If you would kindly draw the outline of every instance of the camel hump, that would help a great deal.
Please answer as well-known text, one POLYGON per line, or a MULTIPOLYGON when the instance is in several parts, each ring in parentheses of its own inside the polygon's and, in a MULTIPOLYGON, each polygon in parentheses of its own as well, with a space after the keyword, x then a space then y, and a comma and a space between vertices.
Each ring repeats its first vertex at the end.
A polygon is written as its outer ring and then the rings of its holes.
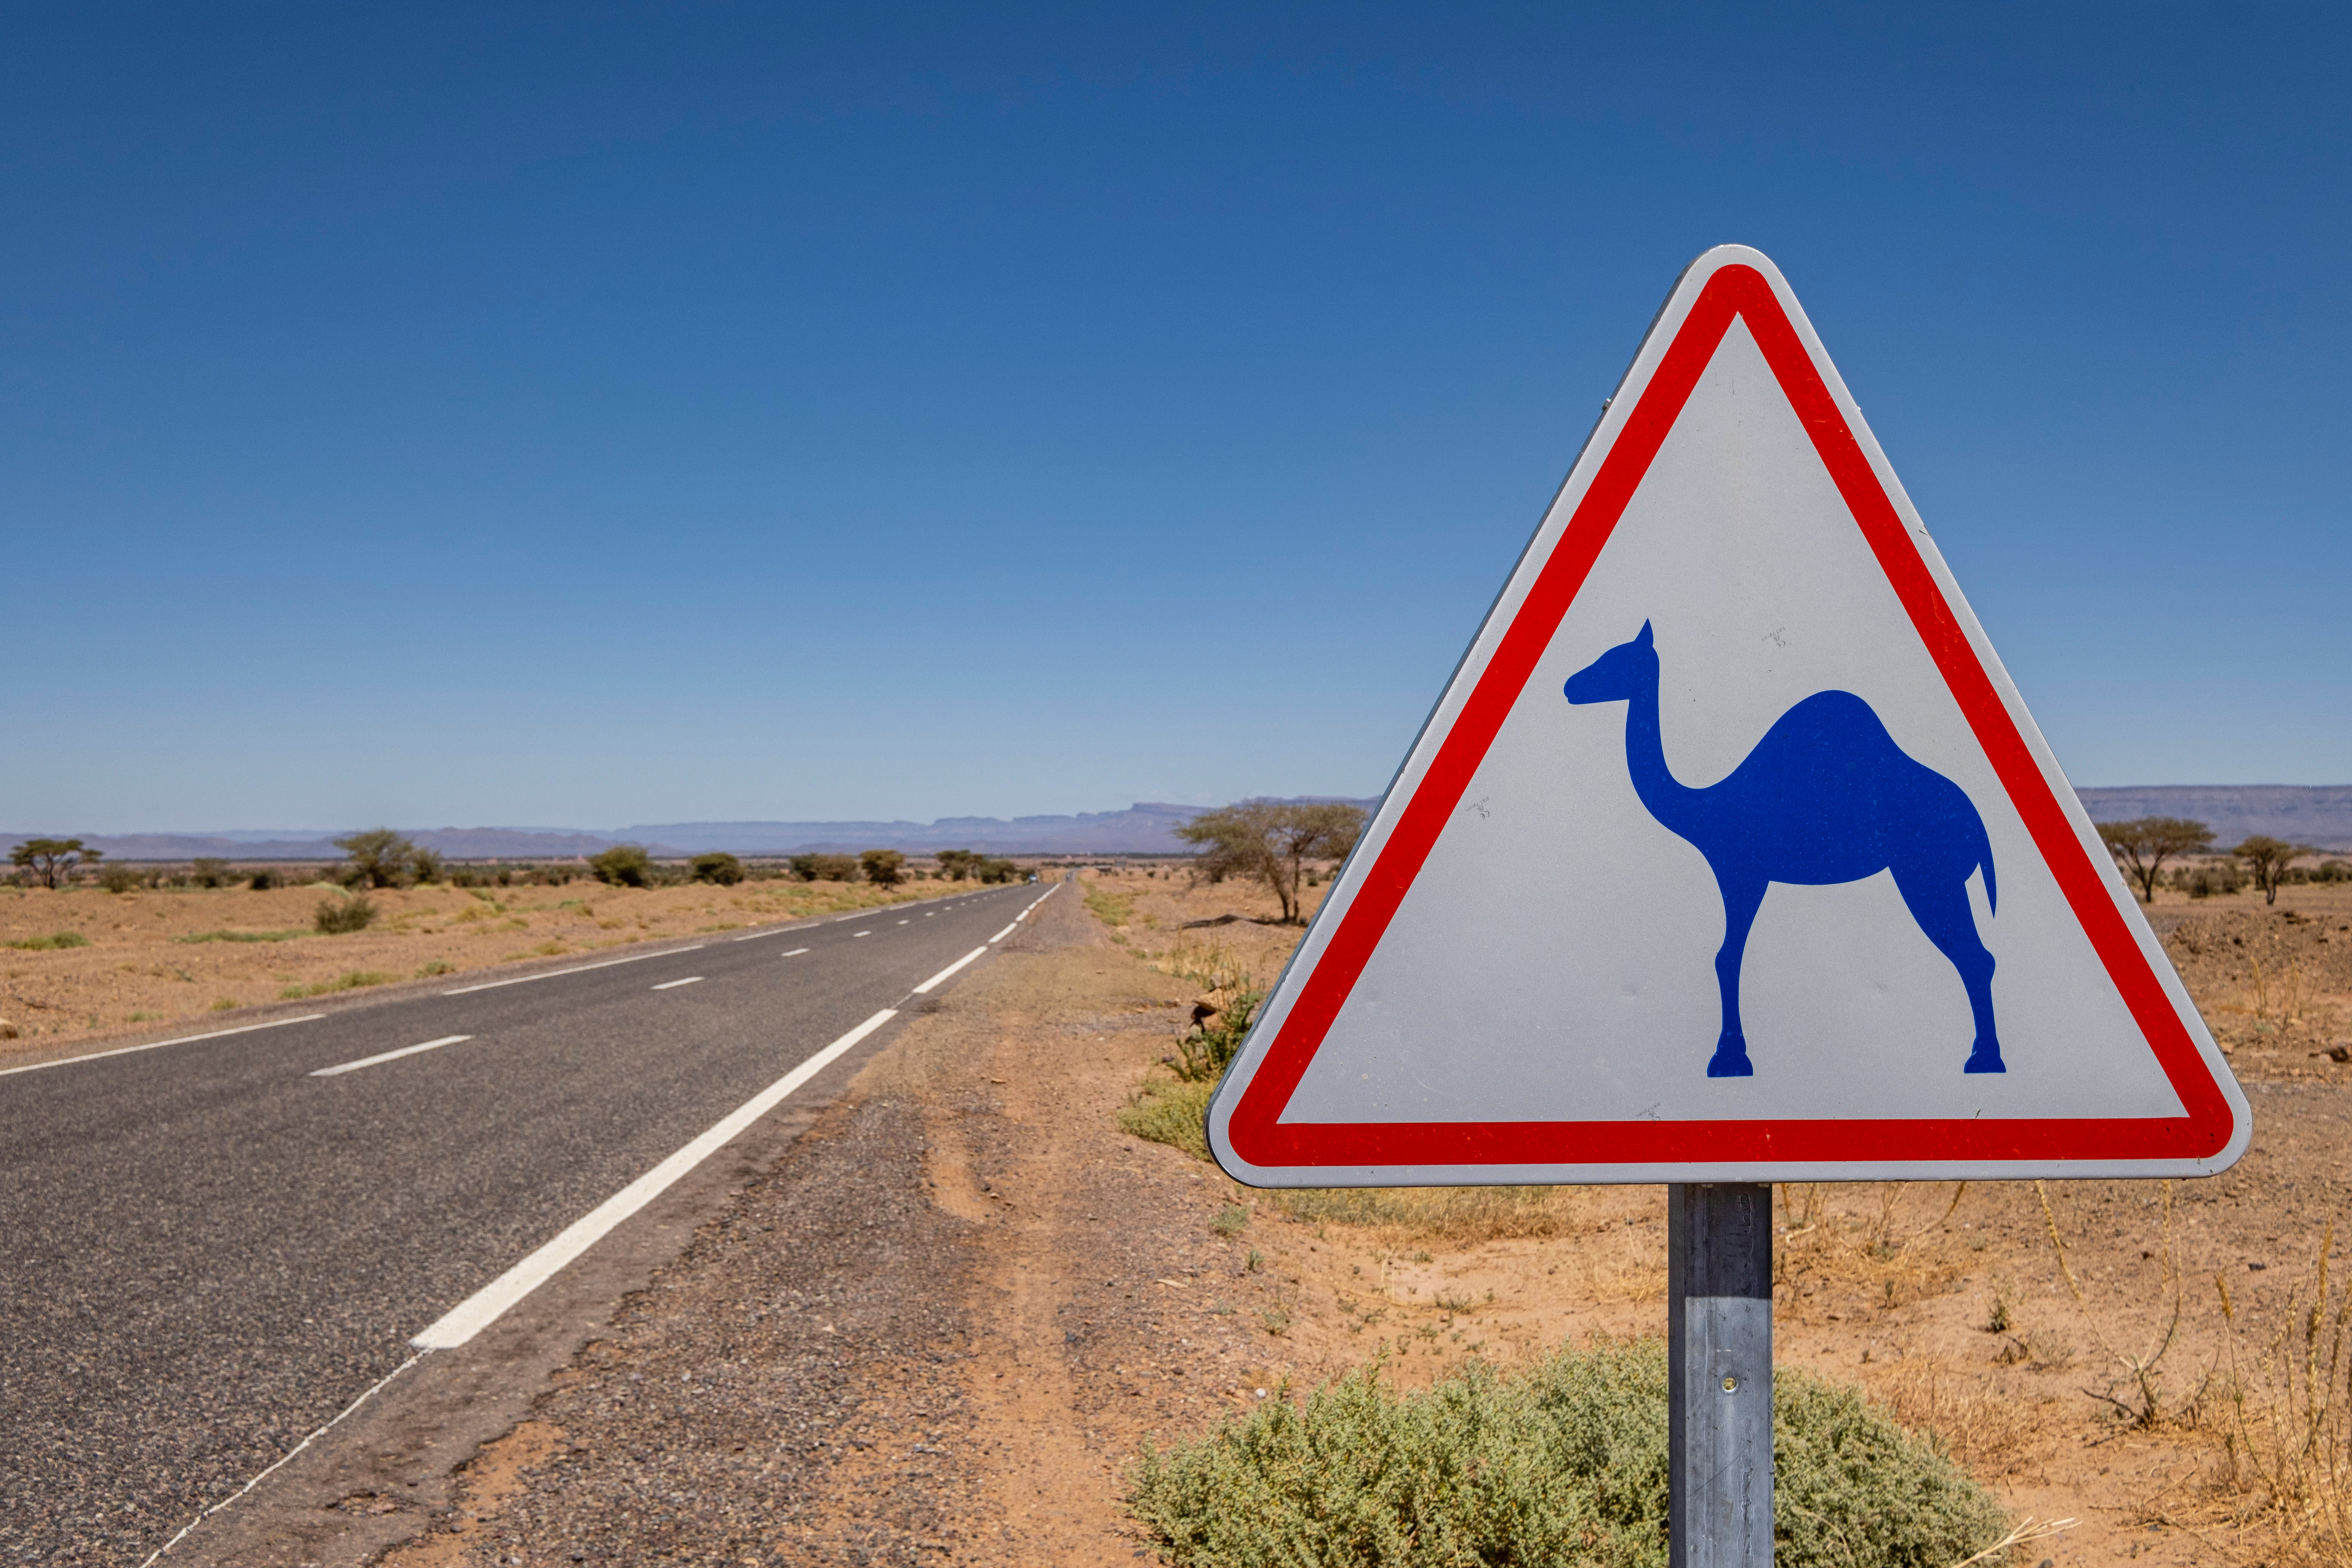
POLYGON ((1794 752, 1834 755, 1852 763, 1873 761, 1887 755, 1904 755, 1870 704, 1852 692, 1832 689, 1814 693, 1790 707, 1770 728, 1756 749, 1758 752, 1794 752))

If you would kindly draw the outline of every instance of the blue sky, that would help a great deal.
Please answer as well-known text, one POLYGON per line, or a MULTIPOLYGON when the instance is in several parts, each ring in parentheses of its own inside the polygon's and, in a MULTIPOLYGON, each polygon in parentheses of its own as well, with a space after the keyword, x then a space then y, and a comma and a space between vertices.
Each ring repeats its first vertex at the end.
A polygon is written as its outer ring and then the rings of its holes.
POLYGON ((0 482, 10 729, 0 828, 166 828, 1008 815, 1381 788, 1681 265, 1712 242, 1757 244, 1788 273, 2071 775, 2081 784, 2352 780, 2352 443, 2347 426, 2352 14, 2336 5, 2333 6, 1379 7, 181 6, 20 9, 0 69, 0 482))

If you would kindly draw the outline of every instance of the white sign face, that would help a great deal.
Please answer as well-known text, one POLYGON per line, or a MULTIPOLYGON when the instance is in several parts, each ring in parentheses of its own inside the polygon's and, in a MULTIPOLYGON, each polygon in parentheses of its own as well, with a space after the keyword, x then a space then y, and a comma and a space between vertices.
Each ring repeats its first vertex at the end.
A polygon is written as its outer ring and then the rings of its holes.
POLYGON ((1725 246, 1686 271, 1211 1105, 1211 1146, 1234 1177, 1260 1186, 2208 1174, 2234 1162, 2251 1133, 2245 1100, 1783 279, 1760 253, 1725 246))

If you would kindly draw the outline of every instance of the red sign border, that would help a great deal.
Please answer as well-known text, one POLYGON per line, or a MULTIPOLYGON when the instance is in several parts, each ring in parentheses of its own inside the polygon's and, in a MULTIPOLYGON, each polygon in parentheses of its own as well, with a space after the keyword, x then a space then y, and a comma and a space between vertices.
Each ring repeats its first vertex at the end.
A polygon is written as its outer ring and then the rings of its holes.
POLYGON ((1316 1167, 1833 1163, 1844 1162, 2184 1161, 2218 1155, 2234 1132, 2234 1112, 2067 816, 1769 280, 1754 268, 1732 262, 1713 272, 1673 339, 1311 971, 1231 1115, 1226 1136, 1235 1154, 1263 1170, 1316 1167), (1335 1123, 1282 1122, 1284 1110, 1734 319, 1744 321, 2095 949, 2157 1057, 2187 1114, 2162 1118, 1936 1119, 1335 1123))

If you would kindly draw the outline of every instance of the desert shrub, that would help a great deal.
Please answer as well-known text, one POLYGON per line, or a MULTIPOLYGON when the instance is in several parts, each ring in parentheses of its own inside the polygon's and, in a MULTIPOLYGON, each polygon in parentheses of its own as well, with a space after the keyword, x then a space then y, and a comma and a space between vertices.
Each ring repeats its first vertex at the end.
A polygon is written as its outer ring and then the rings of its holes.
POLYGON ((249 886, 254 890, 270 890, 278 885, 278 878, 268 870, 261 870, 254 873, 250 879, 249 886))
MULTIPOLYGON (((654 879, 650 855, 643 846, 621 843, 590 858, 589 865, 593 875, 607 885, 642 888, 649 886, 654 879)), ((506 875, 501 873, 500 885, 506 884, 506 875)))
POLYGON ((416 847, 412 851, 410 858, 410 871, 415 882, 420 885, 428 885, 442 880, 445 875, 445 864, 442 857, 437 851, 423 847, 416 847))
POLYGON ((2226 896, 2239 892, 2245 884, 2234 862, 2222 861, 2183 868, 2175 874, 2175 885, 2195 900, 2218 895, 2226 896))
POLYGON ((1180 1077, 1192 1081, 1214 1081, 1231 1062, 1245 1038, 1263 994, 1251 988, 1221 994, 1213 994, 1195 1004, 1193 1027, 1179 1040, 1175 1069, 1180 1077))
POLYGON ((192 863, 190 879, 194 886, 206 889, 217 889, 228 886, 232 880, 229 861, 216 858, 197 858, 192 863))
POLYGON ((1013 882, 1022 876, 1019 868, 1011 859, 991 858, 981 861, 976 871, 977 879, 984 884, 998 884, 1013 882))
POLYGON ((314 911, 314 929, 321 934, 347 934, 363 930, 373 923, 378 911, 376 907, 363 893, 342 897, 331 897, 320 900, 314 911))
POLYGON ((725 886, 733 886, 744 880, 745 869, 740 860, 733 854, 714 851, 696 856, 690 863, 691 875, 694 880, 725 886))
POLYGON ((859 858, 859 864, 866 879, 878 886, 896 886, 904 879, 905 855, 898 850, 877 848, 863 852, 859 858))
MULTIPOLYGON (((1148 1447, 1129 1473, 1131 1510, 1150 1530, 1165 1560, 1186 1568, 1285 1568, 1570 1563, 1600 1568, 1650 1568, 1667 1560, 1666 1353, 1662 1340, 1564 1348, 1526 1373, 1509 1376, 1478 1363, 1419 1393, 1391 1390, 1374 1363, 1298 1401, 1275 1397, 1199 1439, 1163 1452, 1148 1447)), ((1786 1568, 1944 1568, 2000 1540, 2005 1527, 2001 1507, 1948 1458, 1931 1437, 1908 1433, 1853 1390, 1782 1368, 1775 1375, 1775 1561, 1786 1568)))
POLYGON ((791 857, 789 863, 793 875, 802 881, 826 880, 846 882, 856 880, 859 874, 858 861, 853 858, 843 855, 803 854, 791 857))
POLYGON ((1130 1135, 1174 1146, 1204 1162, 1211 1158, 1205 1136, 1205 1114, 1214 1084, 1153 1078, 1118 1112, 1118 1125, 1130 1135))
POLYGON ((68 931, 9 942, 7 945, 15 949, 31 951, 43 951, 74 949, 90 945, 89 939, 79 932, 68 931))
POLYGON ((102 867, 98 875, 99 883, 107 892, 119 894, 130 892, 144 884, 146 879, 145 874, 130 866, 117 864, 102 867))
POLYGON ((949 879, 960 881, 976 874, 980 867, 985 863, 986 857, 977 852, 959 849, 937 851, 935 857, 942 876, 949 879))

